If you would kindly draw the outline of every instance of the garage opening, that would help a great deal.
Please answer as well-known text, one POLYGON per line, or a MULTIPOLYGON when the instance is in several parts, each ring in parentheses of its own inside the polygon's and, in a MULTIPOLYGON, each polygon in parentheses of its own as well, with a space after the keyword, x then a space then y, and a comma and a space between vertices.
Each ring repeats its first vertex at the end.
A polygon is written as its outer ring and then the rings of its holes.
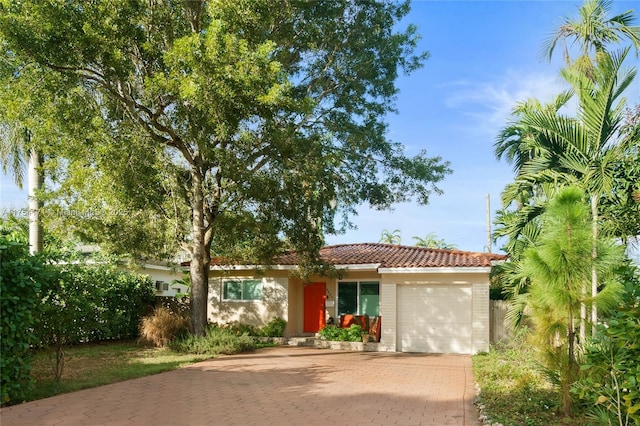
POLYGON ((397 285, 397 350, 404 352, 449 353, 472 354, 472 289, 470 285, 428 284, 417 284, 415 285, 397 285))

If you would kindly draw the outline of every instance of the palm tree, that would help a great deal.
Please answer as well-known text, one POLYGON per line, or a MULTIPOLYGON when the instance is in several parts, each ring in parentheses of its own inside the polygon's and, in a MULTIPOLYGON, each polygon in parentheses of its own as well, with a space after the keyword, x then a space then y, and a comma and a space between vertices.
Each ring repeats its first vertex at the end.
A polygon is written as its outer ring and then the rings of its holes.
MULTIPOLYGON (((558 184, 551 182, 542 182, 536 184, 535 194, 521 197, 518 202, 520 206, 516 209, 502 209, 497 212, 495 222, 494 239, 505 238, 506 242, 503 248, 508 254, 508 260, 493 267, 491 273, 492 280, 500 283, 503 292, 511 302, 509 306, 506 318, 512 328, 519 326, 524 316, 524 311, 529 290, 530 280, 523 269, 522 260, 525 251, 530 247, 536 244, 541 232, 541 218, 546 210, 549 200, 555 196, 562 187, 558 184)), ((509 187, 516 184, 510 184, 503 194, 503 200, 514 198, 514 195, 508 195, 509 187)), ((528 190, 519 191, 515 188, 514 193, 528 194, 528 190)), ((586 318, 586 305, 583 309, 582 318, 586 318)), ((532 187, 532 184, 526 184, 532 187)))
POLYGON ((542 55, 550 60, 559 41, 563 45, 563 56, 568 67, 571 63, 567 41, 571 40, 571 44, 578 43, 582 57, 577 60, 592 63, 589 56, 592 52, 595 56, 606 51, 606 47, 611 44, 618 44, 625 38, 629 40, 638 52, 640 48, 640 27, 631 25, 635 18, 633 8, 610 18, 610 10, 613 3, 611 0, 587 0, 578 10, 578 17, 566 19, 564 23, 544 42, 542 55))
POLYGON ((541 140, 546 136, 535 129, 526 124, 525 118, 533 114, 545 112, 549 114, 556 114, 564 107, 574 94, 571 89, 558 94, 550 103, 542 104, 538 99, 532 98, 520 103, 513 109, 511 118, 507 125, 498 135, 494 144, 494 150, 497 160, 506 159, 508 163, 513 165, 513 170, 516 175, 516 180, 508 185, 502 193, 502 204, 505 209, 514 204, 517 210, 524 210, 516 215, 503 215, 494 236, 510 238, 505 249, 513 259, 512 247, 516 242, 524 228, 527 224, 544 211, 544 206, 547 195, 553 195, 555 186, 544 185, 544 181, 550 182, 555 182, 559 180, 553 168, 548 168, 543 182, 537 175, 535 179, 522 171, 523 167, 535 158, 548 154, 547 149, 548 141, 541 140))
POLYGON ((503 209, 498 211, 493 235, 494 239, 504 238, 506 242, 503 248, 509 255, 508 261, 492 268, 492 278, 499 282, 503 290, 512 302, 506 317, 512 327, 519 325, 523 315, 524 303, 530 282, 522 270, 521 258, 526 248, 535 243, 540 230, 539 217, 544 213, 548 200, 558 191, 558 177, 552 169, 548 170, 543 182, 539 176, 532 177, 522 172, 523 167, 529 162, 541 155, 546 155, 546 142, 539 140, 545 136, 524 123, 523 119, 529 115, 545 111, 551 114, 555 114, 566 105, 573 95, 573 91, 568 90, 559 94, 550 102, 545 104, 534 98, 517 104, 512 112, 511 119, 498 135, 494 144, 494 151, 498 160, 505 159, 511 164, 516 175, 515 181, 507 185, 502 194, 503 209))
POLYGON ((513 165, 514 172, 518 175, 526 162, 539 155, 544 146, 535 140, 542 136, 533 129, 526 126, 522 121, 523 117, 539 111, 548 111, 552 113, 557 113, 561 108, 565 106, 574 94, 572 90, 566 90, 555 97, 550 103, 542 104, 538 99, 532 98, 522 102, 518 103, 512 111, 510 120, 507 125, 498 135, 494 144, 494 151, 498 160, 505 158, 508 163, 513 165))
MULTIPOLYGON (((556 172, 555 177, 563 177, 568 183, 577 180, 589 195, 591 204, 593 245, 592 258, 597 258, 597 247, 599 212, 598 208, 601 196, 611 191, 616 163, 625 146, 616 142, 620 130, 623 124, 625 100, 619 98, 635 77, 636 70, 621 71, 621 66, 630 49, 628 48, 617 54, 605 54, 598 57, 591 76, 587 76, 577 68, 565 68, 561 73, 576 93, 579 103, 577 118, 569 117, 547 111, 535 111, 522 117, 521 122, 540 136, 534 139, 545 146, 539 149, 540 154, 528 161, 521 168, 521 174, 531 180, 548 180, 550 171, 556 172)), ((595 267, 592 271, 591 288, 592 298, 598 294, 598 275, 595 267)), ((598 316, 596 304, 593 304, 591 318, 594 331, 598 316)))
POLYGON ((12 173, 16 184, 19 188, 23 188, 25 159, 27 157, 29 213, 29 242, 31 254, 42 251, 43 247, 43 230, 40 215, 42 204, 39 194, 44 184, 44 175, 42 171, 42 156, 32 143, 30 130, 18 124, 12 125, 4 123, 0 129, 0 164, 4 173, 12 173))
POLYGON ((400 230, 398 229, 391 231, 384 229, 382 232, 379 242, 383 243, 392 244, 401 244, 401 239, 400 230))
POLYGON ((437 234, 431 232, 426 235, 425 239, 417 236, 411 237, 416 241, 415 246, 420 247, 428 248, 445 249, 457 249, 457 245, 447 243, 442 239, 438 238, 437 234))

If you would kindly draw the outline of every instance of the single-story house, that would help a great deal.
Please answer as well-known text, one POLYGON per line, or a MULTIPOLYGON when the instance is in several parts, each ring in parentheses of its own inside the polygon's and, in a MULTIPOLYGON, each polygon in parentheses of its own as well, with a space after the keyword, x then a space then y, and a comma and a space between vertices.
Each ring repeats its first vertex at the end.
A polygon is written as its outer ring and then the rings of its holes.
POLYGON ((210 274, 208 319, 212 322, 225 323, 237 321, 246 324, 261 325, 278 316, 287 320, 286 336, 297 336, 315 333, 329 321, 346 314, 363 315, 381 318, 380 348, 387 351, 472 354, 489 350, 489 273, 493 264, 506 260, 504 255, 375 243, 328 245, 320 250, 321 259, 337 268, 335 273, 303 280, 293 273, 297 268, 298 258, 294 252, 280 257, 275 264, 267 269, 249 265, 229 264, 222 259, 213 259, 210 274))

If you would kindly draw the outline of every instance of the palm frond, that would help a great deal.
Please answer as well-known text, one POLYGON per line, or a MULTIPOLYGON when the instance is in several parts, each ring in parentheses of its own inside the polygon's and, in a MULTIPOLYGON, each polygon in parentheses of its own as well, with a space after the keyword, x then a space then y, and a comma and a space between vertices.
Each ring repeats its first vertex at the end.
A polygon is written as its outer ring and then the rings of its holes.
POLYGON ((24 126, 8 124, 6 123, 0 126, 0 163, 3 173, 13 175, 16 184, 21 190, 23 186, 26 163, 29 155, 30 144, 30 135, 28 130, 24 126))

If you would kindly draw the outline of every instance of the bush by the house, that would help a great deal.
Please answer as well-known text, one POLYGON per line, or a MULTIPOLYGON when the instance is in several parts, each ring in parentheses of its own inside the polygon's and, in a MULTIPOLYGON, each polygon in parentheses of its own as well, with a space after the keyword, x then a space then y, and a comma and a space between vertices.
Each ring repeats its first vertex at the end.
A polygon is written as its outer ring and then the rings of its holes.
POLYGON ((327 326, 323 328, 319 331, 319 335, 321 339, 332 341, 346 341, 355 342, 362 341, 363 330, 361 326, 356 324, 352 324, 349 328, 339 328, 335 326, 331 325, 327 326))
POLYGON ((32 331, 35 324, 36 319, 33 313, 38 301, 38 294, 44 266, 38 257, 29 256, 27 243, 22 240, 18 234, 0 230, 0 313, 0 381, 0 403, 4 404, 19 399, 30 385, 29 375, 32 358, 29 350, 30 346, 36 344, 37 340, 32 331))
POLYGON ((173 350, 177 352, 196 354, 208 354, 210 355, 233 354, 250 351, 254 350, 256 346, 253 338, 247 333, 241 334, 237 334, 233 329, 211 325, 207 329, 204 336, 196 336, 191 334, 187 334, 174 340, 169 343, 169 347, 173 350))
POLYGON ((177 337, 187 333, 189 329, 189 318, 179 314, 165 307, 157 307, 151 315, 145 317, 141 320, 140 327, 140 339, 153 344, 158 347, 164 347, 177 337))
MULTIPOLYGON (((250 336, 259 336, 259 328, 253 325, 240 323, 241 322, 231 322, 224 325, 220 327, 225 329, 231 333, 239 336, 240 335, 246 334, 250 336)), ((217 327, 217 325, 215 324, 212 326, 217 327)))
POLYGON ((275 317, 259 330, 259 336, 264 337, 282 337, 286 326, 286 321, 281 318, 275 317))
POLYGON ((190 317, 190 303, 188 299, 183 300, 183 299, 176 296, 155 296, 154 301, 154 305, 156 308, 160 307, 164 307, 170 310, 175 313, 186 317, 190 317))

